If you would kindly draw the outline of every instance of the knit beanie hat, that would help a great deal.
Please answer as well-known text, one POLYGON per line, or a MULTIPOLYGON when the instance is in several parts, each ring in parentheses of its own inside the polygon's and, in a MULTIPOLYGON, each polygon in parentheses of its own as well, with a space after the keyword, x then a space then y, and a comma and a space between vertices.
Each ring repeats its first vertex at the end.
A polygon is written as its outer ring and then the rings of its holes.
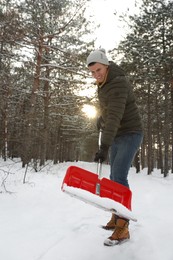
POLYGON ((87 58, 87 65, 88 67, 90 63, 97 62, 102 64, 109 65, 109 62, 104 49, 99 49, 97 50, 96 50, 90 53, 90 54, 87 58))

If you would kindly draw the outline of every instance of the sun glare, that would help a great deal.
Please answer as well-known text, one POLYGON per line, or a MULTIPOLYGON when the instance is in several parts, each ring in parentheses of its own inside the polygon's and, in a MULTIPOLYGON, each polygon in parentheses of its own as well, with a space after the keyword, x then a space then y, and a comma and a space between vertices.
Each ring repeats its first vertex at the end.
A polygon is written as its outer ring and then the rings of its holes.
POLYGON ((91 118, 95 118, 97 114, 96 108, 92 105, 85 104, 82 109, 82 110, 86 115, 87 117, 91 118))

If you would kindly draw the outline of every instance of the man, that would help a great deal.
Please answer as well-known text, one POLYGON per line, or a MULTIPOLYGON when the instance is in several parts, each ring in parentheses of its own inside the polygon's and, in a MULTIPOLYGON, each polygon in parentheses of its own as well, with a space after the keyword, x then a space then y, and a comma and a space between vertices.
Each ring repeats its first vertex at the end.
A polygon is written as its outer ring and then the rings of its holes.
MULTIPOLYGON (((98 120, 97 124, 98 128, 102 128, 103 132, 101 142, 101 146, 95 157, 96 162, 100 161, 101 162, 105 161, 107 158, 109 147, 110 149, 110 179, 123 185, 129 188, 128 179, 128 173, 134 157, 141 144, 143 136, 141 119, 139 113, 135 100, 134 94, 130 84, 127 79, 123 70, 113 62, 109 61, 105 53, 104 48, 91 52, 87 59, 87 65, 89 70, 96 81, 98 88, 98 96, 100 107, 100 111, 101 115, 98 120)), ((128 230, 129 221, 112 214, 111 220, 102 228, 109 230, 114 230, 113 234, 104 241, 104 245, 112 246, 130 238, 129 229, 128 230)))

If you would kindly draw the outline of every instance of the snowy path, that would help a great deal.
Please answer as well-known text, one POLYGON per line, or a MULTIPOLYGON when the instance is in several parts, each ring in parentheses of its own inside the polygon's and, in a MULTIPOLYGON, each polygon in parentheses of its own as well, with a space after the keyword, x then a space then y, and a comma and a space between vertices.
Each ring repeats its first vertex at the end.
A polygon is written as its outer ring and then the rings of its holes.
MULTIPOLYGON (((29 173, 29 183, 24 185, 19 181, 22 176, 23 169, 19 170, 17 182, 11 181, 7 186, 14 194, 0 194, 0 259, 5 260, 88 260, 92 259, 107 260, 115 259, 120 260, 173 260, 173 252, 172 247, 173 235, 172 218, 173 178, 171 175, 165 179, 156 172, 151 176, 147 176, 144 170, 141 174, 135 174, 135 170, 131 169, 129 178, 131 187, 133 192, 133 205, 134 211, 138 218, 138 223, 131 222, 130 227, 131 239, 127 243, 111 248, 102 246, 104 239, 112 233, 101 229, 100 225, 104 224, 109 220, 110 214, 82 202, 67 195, 60 190, 63 177, 69 164, 66 163, 50 167, 49 174, 45 173, 29 173)), ((77 166, 88 169, 93 172, 95 168, 95 164, 78 162, 77 166)), ((104 166, 104 171, 108 172, 108 166, 104 166)), ((17 172, 17 165, 12 170, 17 172)))

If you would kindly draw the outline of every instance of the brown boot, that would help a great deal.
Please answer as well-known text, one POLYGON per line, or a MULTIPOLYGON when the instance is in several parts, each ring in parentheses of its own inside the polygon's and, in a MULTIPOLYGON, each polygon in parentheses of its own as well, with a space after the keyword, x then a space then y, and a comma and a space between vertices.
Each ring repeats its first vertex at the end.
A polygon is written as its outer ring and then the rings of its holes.
POLYGON ((113 234, 104 241, 104 245, 109 246, 113 246, 121 243, 124 242, 130 238, 129 230, 128 229, 129 221, 125 219, 119 218, 116 221, 116 226, 114 231, 113 234))
POLYGON ((116 226, 116 222, 117 216, 114 214, 112 214, 111 220, 104 226, 102 226, 103 229, 110 230, 114 230, 116 226))

